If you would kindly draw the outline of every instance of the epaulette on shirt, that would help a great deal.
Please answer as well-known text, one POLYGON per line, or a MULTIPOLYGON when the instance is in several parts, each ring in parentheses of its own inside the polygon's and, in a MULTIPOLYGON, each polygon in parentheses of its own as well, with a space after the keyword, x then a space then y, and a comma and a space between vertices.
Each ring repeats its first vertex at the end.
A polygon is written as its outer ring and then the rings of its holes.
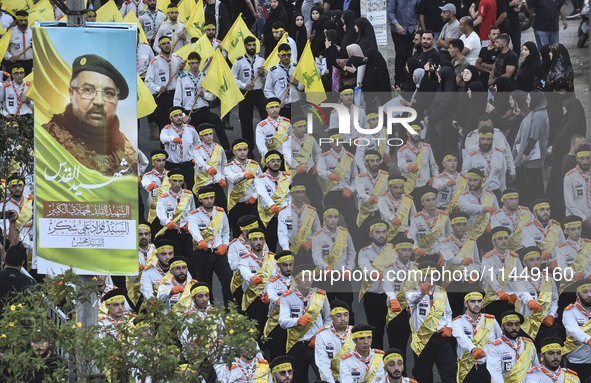
POLYGON ((369 246, 365 246, 367 247, 363 247, 360 251, 364 251, 364 250, 369 248, 369 246))
POLYGON ((382 174, 389 174, 389 173, 383 170, 380 170, 379 173, 382 174))
POLYGON ((5 82, 3 85, 4 88, 8 87, 9 85, 10 87, 10 82, 5 82))
POLYGON ((519 256, 516 252, 512 251, 511 250, 509 254, 514 257, 519 257, 519 256))
POLYGON ((571 174, 576 170, 574 168, 570 170, 564 175, 567 176, 571 174))
POLYGON ((491 343, 491 344, 495 346, 497 346, 501 344, 503 342, 499 339, 496 340, 491 343))
POLYGON ((323 327, 319 329, 316 333, 316 335, 323 331, 327 329, 327 327, 323 327))
POLYGON ((468 235, 468 237, 467 235, 468 239, 476 241, 475 240, 477 239, 468 235))
POLYGON ((265 176, 264 172, 263 174, 260 174, 256 177, 262 178, 266 177, 265 176))
MULTIPOLYGON (((230 370, 234 369, 238 367, 238 364, 236 363, 232 363, 232 364, 229 369, 230 370)), ((227 365, 226 368, 228 368, 227 365)))
POLYGON ((150 62, 150 64, 154 62, 157 58, 158 56, 154 57, 150 62))
POLYGON ((197 212, 199 210, 197 209, 194 210, 189 213, 192 214, 193 214, 197 212))
POLYGON ((533 224, 533 220, 528 222, 523 226, 525 227, 530 225, 533 224))
POLYGON ((495 147, 495 151, 496 150, 500 152, 503 153, 505 152, 501 149, 497 147, 495 147))
POLYGON ((329 154, 329 152, 325 152, 320 154, 323 156, 325 156, 329 154))
POLYGON ((488 259, 489 258, 493 255, 493 252, 491 251, 488 252, 483 255, 483 257, 488 259))
POLYGON ((428 147, 429 147, 430 149, 431 145, 427 143, 423 143, 423 146, 428 147))
POLYGON ((200 148, 204 145, 201 143, 197 145, 193 148, 196 149, 200 148))
POLYGON ((179 78, 183 78, 187 76, 187 72, 182 72, 184 73, 179 74, 179 78))
POLYGON ((561 248, 567 245, 567 242, 563 242, 557 245, 559 246, 557 247, 561 248))
POLYGON ((570 304, 564 309, 566 310, 570 310, 573 306, 574 308, 574 304, 570 304))
POLYGON ((262 358, 258 358, 258 362, 264 364, 268 364, 268 361, 267 360, 262 358))
POLYGON ((535 366, 533 367, 527 371, 527 374, 530 374, 534 372, 537 368, 537 366, 535 366))
POLYGON ((467 190, 463 192, 460 194, 464 195, 469 193, 469 190, 467 190))
POLYGON ((272 71, 276 70, 278 66, 276 65, 274 66, 269 70, 272 71))
POLYGON ((312 234, 315 235, 319 234, 322 230, 323 229, 321 229, 318 230, 314 233, 312 234))
POLYGON ((167 197, 168 195, 167 191, 166 193, 161 194, 160 197, 161 198, 167 197))
POLYGON ((241 256, 239 257, 242 258, 247 258, 250 254, 251 253, 247 253, 241 256))
POLYGON ((31 84, 31 82, 28 82, 28 81, 24 83, 28 86, 32 85, 31 84))
POLYGON ((417 381, 411 378, 407 378, 408 380, 408 382, 413 383, 419 383, 417 381))
POLYGON ((284 171, 283 172, 282 171, 283 175, 289 176, 292 174, 290 172, 284 171))
POLYGON ((341 357, 341 360, 344 360, 352 356, 352 353, 348 353, 344 355, 341 357))
POLYGON ((484 313, 485 317, 495 319, 497 318, 493 315, 491 314, 485 314, 484 313))
POLYGON ((376 349, 374 349, 374 352, 380 354, 384 354, 386 353, 382 350, 376 349))
POLYGON ((219 211, 224 212, 224 209, 222 207, 216 206, 216 209, 219 211))
POLYGON ((287 290, 283 292, 282 295, 283 296, 287 296, 291 294, 292 292, 291 290, 287 290))
POLYGON ((533 342, 530 338, 524 337, 522 337, 523 340, 528 342, 533 343, 533 342))
POLYGON ((469 151, 469 156, 471 156, 475 155, 478 151, 479 150, 474 150, 470 152, 469 151))
POLYGON ((262 126, 266 125, 268 123, 266 122, 268 121, 264 120, 260 122, 259 125, 262 126))
POLYGON ((457 317, 453 318, 453 322, 454 321, 462 317, 462 315, 458 315, 457 317))
POLYGON ((313 210, 316 211, 316 208, 310 205, 308 205, 308 208, 313 210))
POLYGON ((317 288, 316 292, 320 293, 318 294, 326 295, 326 291, 325 291, 321 289, 317 288))
POLYGON ((572 370, 567 368, 563 368, 563 370, 576 376, 578 375, 577 372, 576 372, 572 370))
POLYGON ((269 279, 269 282, 275 282, 279 277, 279 275, 275 275, 269 279))
POLYGON ((235 238, 229 243, 230 245, 238 240, 238 238, 235 238))
POLYGON ((354 158, 354 155, 352 153, 348 152, 347 151, 347 155, 351 157, 352 158, 354 158))
POLYGON ((98 318, 99 321, 103 320, 107 317, 104 316, 102 316, 98 318))
POLYGON ((193 194, 192 191, 188 190, 189 189, 184 189, 184 192, 189 194, 193 194))
POLYGON ((443 239, 442 242, 443 243, 445 243, 449 241, 450 239, 451 238, 447 237, 443 239))
POLYGON ((359 176, 357 177, 363 177, 367 176, 367 173, 361 173, 357 175, 359 176))

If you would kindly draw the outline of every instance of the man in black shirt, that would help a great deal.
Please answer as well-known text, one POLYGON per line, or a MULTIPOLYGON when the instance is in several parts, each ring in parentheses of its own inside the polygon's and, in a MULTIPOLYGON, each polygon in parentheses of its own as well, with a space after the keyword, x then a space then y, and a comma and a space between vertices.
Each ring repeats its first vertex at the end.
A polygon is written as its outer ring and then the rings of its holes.
POLYGON ((422 35, 422 51, 418 58, 423 64, 423 65, 427 64, 430 60, 432 64, 438 66, 441 60, 437 51, 434 46, 435 39, 434 32, 429 30, 425 30, 422 35))
POLYGON ((510 39, 509 35, 502 33, 495 40, 495 47, 498 49, 499 53, 495 61, 492 72, 492 76, 488 82, 489 87, 492 87, 495 83, 497 78, 502 77, 508 77, 513 83, 516 76, 516 69, 518 65, 518 57, 513 51, 509 49, 509 45, 510 39))
POLYGON ((490 75, 492 72, 494 63, 498 54, 498 51, 494 44, 495 39, 497 38, 500 33, 500 30, 498 26, 494 26, 489 29, 488 35, 489 39, 489 45, 481 48, 479 55, 475 64, 480 73, 480 77, 484 87, 488 87, 488 82, 490 75))
POLYGON ((5 269, 0 272, 0 314, 2 313, 5 300, 15 293, 23 291, 36 283, 33 279, 20 272, 26 261, 26 251, 24 247, 20 245, 17 245, 9 248, 5 256, 5 269))

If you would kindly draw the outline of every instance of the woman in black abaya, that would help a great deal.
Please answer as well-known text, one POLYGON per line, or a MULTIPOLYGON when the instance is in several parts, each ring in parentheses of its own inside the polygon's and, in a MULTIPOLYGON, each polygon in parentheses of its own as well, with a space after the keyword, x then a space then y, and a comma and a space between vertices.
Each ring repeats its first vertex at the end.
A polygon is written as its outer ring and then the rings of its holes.
POLYGON ((522 49, 522 54, 525 58, 520 67, 517 76, 515 89, 524 91, 525 92, 529 92, 535 89, 537 79, 540 73, 541 64, 539 51, 535 42, 529 41, 524 43, 522 49))
POLYGON ((270 8, 271 6, 270 14, 265 22, 263 27, 262 34, 263 41, 265 48, 265 58, 268 57, 275 47, 277 42, 273 36, 272 29, 274 23, 278 22, 282 22, 286 27, 288 24, 288 15, 284 8, 282 3, 277 0, 270 0, 270 8))
POLYGON ((377 49, 377 43, 373 26, 371 24, 367 18, 362 17, 355 20, 354 25, 357 35, 357 43, 361 48, 364 52, 372 48, 377 49))

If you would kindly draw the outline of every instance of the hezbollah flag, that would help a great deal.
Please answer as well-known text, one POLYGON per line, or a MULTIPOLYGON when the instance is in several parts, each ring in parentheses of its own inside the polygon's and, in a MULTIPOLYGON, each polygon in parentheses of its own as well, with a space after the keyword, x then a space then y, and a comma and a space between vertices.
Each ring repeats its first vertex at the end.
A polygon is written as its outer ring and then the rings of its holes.
MULTIPOLYGON (((206 59, 212 57, 215 51, 211 43, 206 35, 202 35, 194 44, 187 44, 181 48, 174 52, 186 61, 190 52, 194 52, 199 53, 200 57, 201 57, 200 70, 202 70, 206 62, 206 59)), ((188 69, 188 64, 186 66, 188 69)))
POLYGON ((271 53, 268 57, 263 65, 265 69, 265 70, 269 71, 271 68, 279 63, 278 51, 278 47, 282 44, 287 42, 287 33, 284 33, 282 37, 276 45, 272 52, 271 53))
POLYGON ((138 119, 147 116, 152 113, 155 109, 157 105, 152 94, 148 88, 138 74, 137 77, 137 102, 138 106, 137 110, 138 114, 138 119))
POLYGON ((167 13, 167 9, 168 5, 172 2, 169 0, 157 0, 156 7, 156 8, 160 10, 166 14, 167 13))
POLYGON ((205 22, 204 8, 203 1, 199 0, 192 12, 190 16, 185 25, 185 29, 191 38, 198 38, 202 36, 205 22))
POLYGON ((8 31, 0 40, 0 52, 1 56, 0 57, 4 57, 8 48, 10 42, 12 30, 12 28, 8 30, 8 31))
POLYGON ((29 13, 28 22, 30 26, 34 25, 34 21, 54 21, 55 19, 53 8, 49 0, 41 0, 36 4, 28 11, 29 13))
POLYGON ((324 89, 315 61, 314 57, 311 51, 310 45, 310 41, 308 41, 293 73, 293 77, 305 86, 305 90, 307 101, 315 104, 319 104, 327 98, 324 89))
POLYGON ((20 10, 24 10, 28 12, 34 7, 34 0, 4 0, 2 3, 2 9, 7 12, 14 16, 16 12, 20 10))
POLYGON ((110 0, 97 10, 97 14, 96 21, 99 22, 121 22, 122 18, 121 14, 114 1, 115 0, 110 0))
POLYGON ((122 19, 122 22, 132 24, 136 24, 139 31, 140 37, 140 41, 145 43, 149 45, 148 41, 141 25, 137 17, 134 12, 130 11, 129 11, 126 16, 122 19))
MULTIPOLYGON (((236 20, 220 45, 228 52, 228 59, 232 64, 239 57, 246 53, 244 46, 244 39, 248 36, 254 36, 244 22, 242 18, 242 12, 236 20)), ((257 47, 256 52, 260 52, 260 40, 255 39, 257 47)))
POLYGON ((194 9, 196 5, 194 0, 181 0, 178 4, 178 10, 179 12, 178 17, 178 21, 184 24, 186 24, 187 20, 191 17, 193 10, 194 9))
POLYGON ((223 117, 244 98, 236 83, 232 73, 220 51, 221 50, 216 50, 214 54, 210 65, 208 71, 202 84, 203 87, 218 97, 221 102, 221 117, 223 117))

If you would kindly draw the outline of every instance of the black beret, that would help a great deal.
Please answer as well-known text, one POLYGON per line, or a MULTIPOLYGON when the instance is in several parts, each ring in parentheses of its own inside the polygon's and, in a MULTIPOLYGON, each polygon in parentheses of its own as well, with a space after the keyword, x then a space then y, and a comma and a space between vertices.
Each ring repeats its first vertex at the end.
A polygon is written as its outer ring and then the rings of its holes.
POLYGON ((428 268, 431 270, 440 270, 440 269, 439 265, 432 260, 427 258, 428 257, 423 257, 419 259, 417 267, 419 270, 428 268))
POLYGON ((368 324, 357 324, 351 329, 351 333, 353 334, 357 332, 364 331, 372 331, 372 333, 375 329, 374 327, 368 324))
POLYGON ((159 239, 154 242, 154 244, 156 249, 158 249, 163 246, 173 246, 173 249, 175 244, 173 241, 165 239, 159 239))
POLYGON ((169 171, 168 176, 169 178, 174 175, 183 175, 181 176, 186 177, 184 172, 183 170, 179 168, 176 168, 169 171))
POLYGON ((248 235, 250 235, 252 233, 262 233, 264 236, 266 233, 266 231, 262 228, 253 228, 248 231, 248 235))
POLYGON ((560 338, 554 337, 544 337, 540 342, 540 349, 541 349, 545 346, 551 344, 557 344, 561 346, 561 348, 564 344, 563 342, 560 338))
POLYGON ((272 102, 276 102, 280 104, 281 103, 281 99, 280 99, 276 97, 271 97, 266 100, 265 105, 266 105, 272 102))
POLYGON ((442 156, 442 159, 444 159, 448 156, 452 156, 458 159, 458 154, 454 151, 445 151, 442 156))
POLYGON ((258 221, 258 219, 256 216, 252 215, 244 215, 240 217, 239 217, 237 221, 237 223, 239 227, 246 226, 258 221))
POLYGON ((389 181, 399 179, 399 180, 403 180, 405 183, 407 180, 407 178, 402 175, 396 174, 389 176, 389 181))
POLYGON ((575 222, 579 222, 581 223, 584 221, 579 216, 573 215, 569 215, 565 217, 563 221, 563 226, 565 226, 569 223, 575 222))
POLYGON ((407 243, 414 245, 414 240, 403 235, 398 235, 394 238, 393 243, 393 244, 398 245, 398 244, 407 243))
POLYGON ((291 47, 290 45, 286 43, 281 43, 278 48, 278 52, 283 51, 287 51, 291 52, 291 47))
POLYGON ((150 154, 150 158, 152 158, 156 155, 161 154, 165 155, 166 160, 168 158, 168 154, 165 150, 159 149, 154 149, 156 150, 152 150, 150 154))
POLYGON ((234 147, 238 144, 242 143, 246 143, 248 146, 248 141, 246 139, 240 138, 238 139, 234 141, 233 141, 231 145, 232 149, 234 149, 234 147))
POLYGON ((465 288, 464 292, 464 296, 470 293, 475 293, 473 292, 480 293, 484 298, 485 294, 485 291, 479 286, 475 284, 473 285, 469 285, 465 288))
POLYGON ((449 216, 450 224, 453 219, 461 217, 465 218, 469 221, 470 215, 464 212, 457 211, 453 211, 449 213, 449 216))
POLYGON ((308 184, 306 181, 305 177, 303 177, 300 175, 296 175, 292 178, 292 182, 290 186, 290 189, 293 189, 293 187, 300 186, 307 186, 308 184))
POLYGON ((503 231, 507 233, 507 236, 510 236, 512 232, 511 229, 508 228, 503 226, 498 226, 493 228, 492 228, 490 232, 491 237, 492 237, 498 232, 499 232, 503 231))
POLYGON ((516 315, 519 317, 521 325, 522 323, 523 325, 524 319, 523 315, 513 310, 509 310, 504 312, 501 314, 501 324, 503 320, 506 316, 512 315, 516 315))
POLYGON ((329 137, 337 134, 341 134, 340 133, 338 128, 333 128, 329 129, 328 133, 329 137))
POLYGON ((200 287, 204 286, 208 288, 208 289, 211 294, 211 288, 207 283, 203 282, 197 282, 192 285, 191 290, 192 291, 197 288, 200 287))
POLYGON ((102 298, 103 301, 107 301, 106 300, 116 296, 123 295, 127 300, 127 292, 125 289, 117 288, 113 288, 103 295, 102 298))
POLYGON ((502 194, 504 196, 511 193, 517 193, 519 196, 519 192, 520 193, 518 189, 509 187, 510 188, 505 189, 502 194))
POLYGON ((477 168, 472 168, 466 173, 473 173, 477 174, 483 179, 484 179, 484 175, 483 171, 477 168))
POLYGON ((381 160, 382 156, 377 150, 375 150, 371 149, 366 151, 364 157, 367 157, 369 155, 378 155, 380 158, 381 160))
POLYGON ((576 292, 579 287, 583 285, 590 284, 591 284, 591 279, 587 278, 586 278, 575 282, 567 288, 567 291, 572 292, 576 292))
POLYGON ((25 178, 20 175, 16 173, 13 173, 6 181, 6 185, 8 185, 11 181, 16 180, 20 180, 24 182, 25 182, 25 178))
POLYGON ((187 259, 185 257, 179 256, 175 256, 169 260, 169 265, 171 265, 175 262, 177 261, 181 261, 187 263, 188 265, 187 259))
POLYGON ((546 203, 550 205, 551 207, 551 200, 548 198, 538 198, 531 203, 530 207, 532 212, 536 209, 533 208, 537 205, 542 203, 546 203))
POLYGON ((286 355, 282 355, 277 357, 273 359, 269 365, 270 369, 273 370, 273 368, 282 364, 288 363, 292 365, 292 369, 293 368, 294 360, 291 356, 286 355))
POLYGON ((75 78, 81 71, 88 71, 100 73, 112 79, 119 91, 119 99, 122 100, 126 99, 129 93, 127 82, 121 73, 107 60, 95 54, 88 54, 77 57, 74 61, 72 67, 72 78, 75 78))
POLYGON ((346 90, 354 90, 355 88, 355 86, 350 84, 351 85, 343 85, 339 90, 339 92, 342 92, 346 90))
POLYGON ((215 130, 215 126, 213 124, 209 123, 202 123, 198 125, 196 129, 199 134, 201 134, 201 132, 207 129, 210 129, 215 130))
POLYGON ((209 186, 203 186, 198 189, 198 196, 202 194, 207 193, 214 192, 215 194, 215 189, 211 186, 207 185, 209 186))
POLYGON ((350 305, 343 301, 338 299, 334 299, 330 304, 330 306, 331 310, 335 308, 340 307, 344 308, 350 312, 352 311, 350 305))
POLYGON ((519 256, 519 257, 523 262, 523 258, 525 257, 525 255, 531 252, 537 252, 540 257, 541 255, 541 251, 539 247, 537 246, 529 246, 519 249, 517 252, 519 256))
POLYGON ((276 261, 280 259, 281 257, 286 256, 290 256, 288 255, 294 256, 294 253, 288 250, 286 250, 276 253, 274 257, 276 261))
POLYGON ((271 150, 267 152, 264 157, 265 161, 265 163, 267 162, 266 160, 270 155, 275 154, 279 155, 281 160, 283 161, 284 157, 283 156, 279 151, 275 150, 271 150))
MULTIPOLYGON (((405 357, 406 353, 397 348, 389 348, 384 354, 383 358, 386 358, 388 355, 393 354, 398 354, 404 357, 405 357)), ((403 361, 404 363, 404 360, 403 361)))
POLYGON ((424 187, 421 193, 421 199, 420 197, 421 202, 423 198, 426 194, 430 193, 434 193, 436 195, 438 194, 438 190, 430 186, 425 186, 427 187, 424 187))

